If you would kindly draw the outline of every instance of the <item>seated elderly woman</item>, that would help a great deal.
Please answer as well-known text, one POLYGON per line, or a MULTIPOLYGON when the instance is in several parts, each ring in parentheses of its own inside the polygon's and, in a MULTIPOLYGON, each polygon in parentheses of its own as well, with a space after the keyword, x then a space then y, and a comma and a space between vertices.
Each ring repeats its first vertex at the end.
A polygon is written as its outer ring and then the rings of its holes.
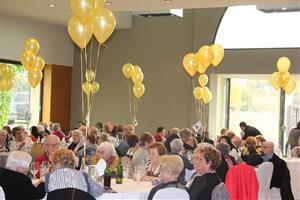
POLYGON ((151 189, 150 194, 149 192, 148 200, 152 200, 156 192, 160 191, 159 190, 172 187, 173 188, 183 189, 183 190, 187 191, 186 187, 182 185, 182 184, 178 182, 178 178, 180 174, 183 169, 183 162, 181 158, 179 156, 175 155, 165 155, 160 157, 160 162, 159 160, 160 166, 160 177, 162 182, 163 183, 151 189))
POLYGON ((14 127, 12 130, 12 135, 14 136, 14 140, 10 143, 10 150, 13 151, 21 151, 30 153, 31 152, 31 148, 33 144, 32 140, 28 137, 25 136, 23 127, 19 126, 18 127, 14 127))
POLYGON ((230 168, 234 165, 236 164, 234 157, 233 157, 229 155, 230 147, 228 144, 224 143, 220 143, 216 145, 216 149, 221 153, 221 156, 222 160, 219 166, 216 170, 217 173, 221 180, 225 183, 226 177, 226 175, 229 169, 230 168))
POLYGON ((53 171, 45 176, 45 188, 47 193, 57 190, 69 188, 73 188, 81 190, 86 192, 90 194, 96 198, 102 195, 105 191, 105 189, 95 182, 93 180, 89 175, 83 172, 74 169, 75 165, 75 157, 74 153, 70 150, 61 148, 57 150, 52 154, 50 158, 52 165, 53 171))
POLYGON ((229 136, 225 135, 226 136, 221 136, 218 141, 219 143, 222 142, 228 144, 230 147, 229 155, 230 155, 235 158, 236 161, 240 160, 239 159, 238 150, 236 146, 232 144, 232 142, 229 136))
POLYGON ((72 138, 72 142, 68 147, 68 149, 73 151, 78 159, 78 163, 76 163, 76 169, 80 169, 81 163, 82 163, 82 159, 84 152, 83 134, 82 133, 80 130, 73 130, 72 132, 71 130, 72 138))
POLYGON ((28 153, 19 151, 14 151, 8 156, 6 165, 6 169, 0 167, 0 185, 4 191, 6 200, 10 200, 27 199, 25 200, 42 199, 45 195, 45 186, 44 182, 37 181, 37 186, 33 185, 31 179, 27 175, 32 158, 28 153))
POLYGON ((251 136, 249 136, 246 140, 244 148, 242 150, 241 157, 244 162, 249 165, 256 166, 262 163, 263 161, 261 157, 262 155, 262 151, 261 147, 257 148, 257 143, 255 137, 251 136))
POLYGON ((193 154, 192 163, 196 171, 196 172, 191 178, 187 185, 191 200, 199 200, 197 199, 206 200, 210 200, 212 197, 212 193, 214 188, 221 183, 221 181, 215 170, 219 165, 221 161, 221 156, 218 150, 211 146, 205 145, 207 146, 198 147, 194 150, 193 154))
POLYGON ((8 138, 8 134, 6 130, 0 130, 0 152, 8 152, 10 151, 9 147, 8 138))
POLYGON ((146 175, 142 179, 146 181, 153 180, 153 177, 159 177, 160 173, 160 164, 159 162, 160 156, 165 155, 167 151, 165 147, 162 143, 158 142, 153 142, 155 143, 150 144, 148 148, 149 158, 148 164, 147 162, 146 165, 146 175))
POLYGON ((177 155, 180 156, 184 164, 183 170, 181 172, 178 178, 180 183, 185 185, 186 184, 185 175, 186 169, 189 170, 193 170, 194 168, 193 166, 187 158, 188 157, 183 156, 184 149, 183 145, 183 141, 182 143, 181 139, 175 138, 177 139, 173 139, 170 144, 171 153, 169 154, 173 155, 177 155))
POLYGON ((119 160, 119 158, 116 152, 114 145, 108 142, 102 142, 98 147, 96 157, 98 162, 101 158, 102 159, 106 162, 106 164, 112 171, 116 172, 116 170, 119 160))
POLYGON ((144 132, 146 133, 141 134, 139 138, 140 143, 138 148, 135 152, 132 158, 132 164, 133 168, 134 168, 141 165, 143 166, 147 163, 149 159, 148 154, 148 149, 149 145, 153 143, 154 139, 152 135, 150 133, 144 132))

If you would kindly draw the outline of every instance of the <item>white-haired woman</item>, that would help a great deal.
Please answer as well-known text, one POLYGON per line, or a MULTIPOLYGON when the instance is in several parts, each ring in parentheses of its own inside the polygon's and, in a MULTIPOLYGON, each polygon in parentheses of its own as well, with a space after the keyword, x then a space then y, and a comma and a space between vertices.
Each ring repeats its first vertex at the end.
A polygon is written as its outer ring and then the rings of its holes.
POLYGON ((107 165, 111 170, 116 171, 117 166, 119 161, 119 158, 116 152, 114 145, 108 142, 103 142, 98 146, 96 155, 97 159, 97 160, 104 159, 107 165))
POLYGON ((161 156, 159 161, 160 165, 160 177, 162 182, 163 183, 151 189, 150 194, 149 192, 148 200, 152 200, 156 192, 157 192, 162 189, 169 188, 176 188, 181 189, 187 191, 186 187, 177 181, 180 174, 183 169, 183 162, 181 158, 177 155, 163 155, 165 156, 161 156))
POLYGON ((68 149, 73 151, 75 155, 78 159, 78 161, 76 165, 76 169, 80 169, 81 164, 82 162, 82 158, 84 155, 84 148, 83 135, 81 131, 79 130, 74 130, 72 131, 71 132, 72 138, 72 142, 68 147, 68 149))
POLYGON ((25 200, 42 199, 45 195, 45 184, 40 182, 39 181, 37 187, 33 185, 31 179, 27 175, 32 158, 28 153, 19 151, 14 151, 9 155, 7 159, 6 168, 0 168, 0 184, 5 194, 5 200, 27 199, 25 200))
POLYGON ((51 129, 52 127, 52 134, 58 136, 60 139, 61 141, 63 138, 68 139, 65 134, 61 131, 60 123, 53 123, 51 129))

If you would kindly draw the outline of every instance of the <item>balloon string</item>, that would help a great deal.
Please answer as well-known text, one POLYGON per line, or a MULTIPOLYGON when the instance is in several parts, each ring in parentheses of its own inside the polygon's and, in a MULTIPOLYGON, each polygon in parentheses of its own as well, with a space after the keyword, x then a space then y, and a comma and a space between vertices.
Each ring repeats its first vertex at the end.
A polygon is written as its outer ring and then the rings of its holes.
POLYGON ((95 71, 95 75, 94 80, 96 77, 98 66, 100 54, 101 45, 99 42, 98 48, 96 60, 95 71))
POLYGON ((133 118, 132 107, 132 98, 131 93, 130 82, 131 81, 127 80, 128 86, 129 101, 130 116, 130 121, 132 122, 133 121, 132 116, 133 118))
POLYGON ((92 54, 93 50, 93 42, 91 39, 90 52, 90 58, 89 69, 92 70, 92 56, 93 52, 92 54))
MULTIPOLYGON (((194 99, 193 97, 194 101, 194 102, 196 113, 196 117, 199 118, 198 108, 198 104, 195 96, 193 95, 194 99)), ((192 94, 194 93, 195 85, 194 79, 192 78, 191 77, 192 86, 192 90, 193 88, 192 94)))
POLYGON ((133 107, 133 122, 132 123, 135 124, 133 123, 134 121, 135 119, 136 121, 136 105, 135 107, 136 101, 136 97, 134 97, 134 101, 133 105, 134 109, 133 107))
MULTIPOLYGON (((81 48, 80 57, 80 62, 81 78, 81 87, 82 87, 83 83, 83 67, 82 64, 83 66, 82 58, 83 60, 82 53, 83 55, 83 51, 81 48)), ((85 112, 84 105, 84 96, 83 89, 81 88, 82 107, 82 117, 84 121, 85 112)))
POLYGON ((85 62, 86 70, 88 68, 88 64, 87 53, 87 48, 84 48, 85 58, 85 62))

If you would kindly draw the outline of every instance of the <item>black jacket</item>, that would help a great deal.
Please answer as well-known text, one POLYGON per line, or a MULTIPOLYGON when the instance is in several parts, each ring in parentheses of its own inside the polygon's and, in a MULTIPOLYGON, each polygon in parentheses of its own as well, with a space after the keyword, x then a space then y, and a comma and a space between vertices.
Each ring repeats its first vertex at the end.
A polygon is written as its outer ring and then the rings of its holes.
POLYGON ((25 175, 21 173, 10 170, 4 168, 0 168, 0 185, 4 191, 6 200, 27 200, 42 199, 45 195, 45 184, 43 183, 39 184, 36 188, 32 183, 31 179, 25 175))
POLYGON ((254 136, 254 137, 258 135, 262 135, 261 133, 257 128, 250 126, 247 125, 245 128, 244 133, 245 133, 242 139, 242 140, 246 140, 249 136, 254 136))

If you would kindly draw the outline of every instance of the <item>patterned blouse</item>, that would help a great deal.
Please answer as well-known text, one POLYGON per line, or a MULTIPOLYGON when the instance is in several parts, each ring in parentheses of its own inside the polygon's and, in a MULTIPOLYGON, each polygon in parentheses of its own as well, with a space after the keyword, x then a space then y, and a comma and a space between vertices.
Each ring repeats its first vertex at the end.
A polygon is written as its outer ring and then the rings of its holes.
POLYGON ((152 168, 152 166, 150 162, 147 162, 146 165, 146 175, 148 176, 155 177, 159 177, 160 173, 159 170, 160 172, 160 166, 159 166, 156 168, 152 168))
POLYGON ((47 193, 48 193, 55 190, 67 188, 75 188, 86 192, 90 194, 94 197, 96 198, 100 196, 104 193, 106 192, 106 190, 94 181, 92 179, 89 175, 85 173, 74 169, 66 168, 62 168, 46 175, 45 180, 45 188, 47 193))

